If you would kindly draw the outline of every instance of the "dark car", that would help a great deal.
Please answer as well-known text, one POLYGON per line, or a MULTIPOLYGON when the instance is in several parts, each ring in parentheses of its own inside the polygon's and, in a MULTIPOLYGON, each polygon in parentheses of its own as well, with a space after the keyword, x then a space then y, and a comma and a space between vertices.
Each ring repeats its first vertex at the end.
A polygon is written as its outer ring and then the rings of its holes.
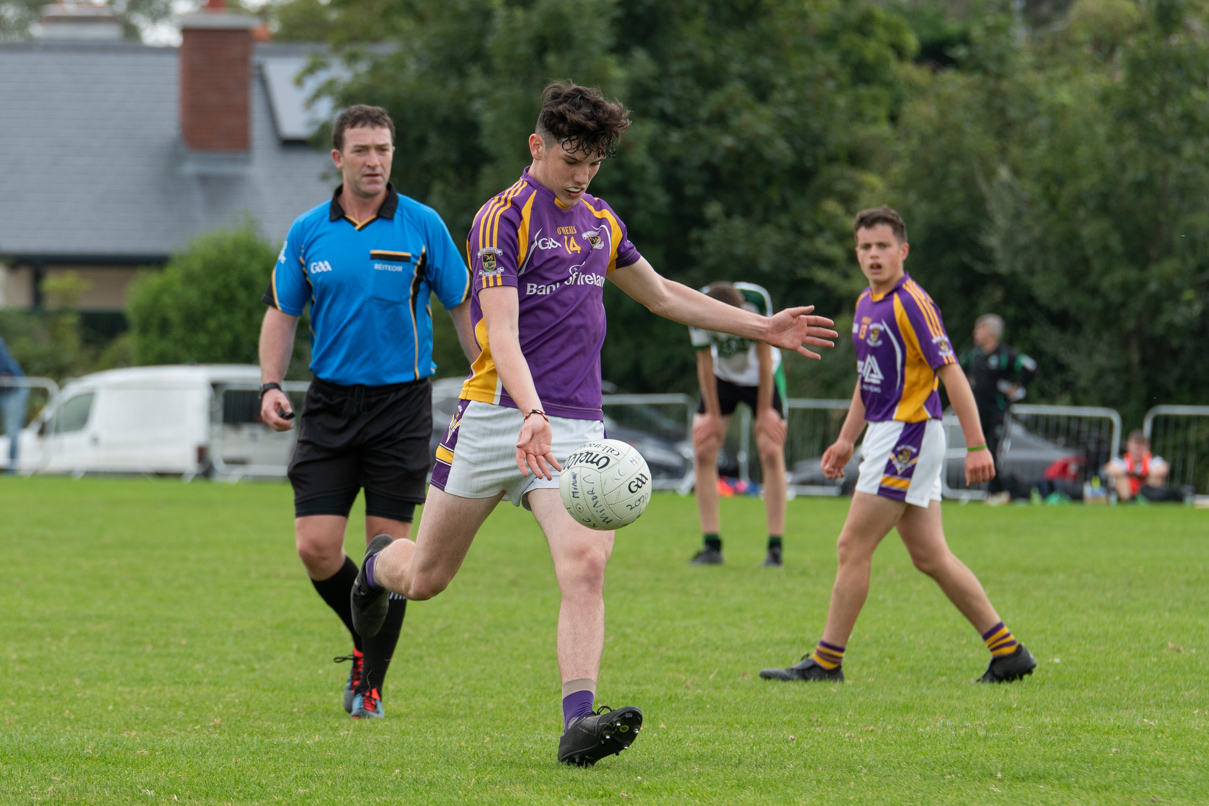
MULTIPOLYGON (((676 442, 643 428, 620 424, 607 414, 604 419, 606 437, 624 442, 636 448, 647 462, 657 486, 666 486, 667 482, 682 479, 692 467, 691 443, 686 441, 676 442)), ((456 408, 463 383, 462 378, 447 378, 434 381, 432 396, 433 430, 430 440, 430 453, 434 455, 447 430, 456 408)), ((637 412, 645 417, 653 429, 676 429, 676 424, 654 408, 639 406, 650 411, 637 412)), ((685 427, 682 423, 678 428, 682 433, 685 427)))

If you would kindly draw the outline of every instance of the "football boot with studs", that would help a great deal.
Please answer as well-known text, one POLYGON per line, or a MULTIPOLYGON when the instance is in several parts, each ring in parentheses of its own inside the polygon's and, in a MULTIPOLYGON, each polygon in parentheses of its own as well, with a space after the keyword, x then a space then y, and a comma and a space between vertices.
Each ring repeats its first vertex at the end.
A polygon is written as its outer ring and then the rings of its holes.
POLYGON ((387 616, 389 607, 389 591, 381 586, 376 590, 371 589, 367 581, 366 562, 393 542, 393 538, 385 534, 374 537, 367 547, 363 563, 358 573, 350 594, 353 626, 362 637, 371 638, 379 632, 387 616))
POLYGON ((355 648, 352 654, 333 658, 336 663, 351 661, 352 665, 343 694, 343 707, 346 712, 351 713, 353 709, 353 703, 356 692, 361 683, 364 670, 364 654, 355 648))
POLYGON ((993 657, 983 675, 975 682, 982 683, 996 683, 1011 682, 1032 674, 1037 664, 1036 660, 1022 644, 1018 644, 1016 648, 1011 654, 993 657))
POLYGON ((566 729, 559 742, 558 759, 561 763, 576 766, 592 766, 600 759, 620 753, 629 747, 637 737, 642 725, 642 713, 637 707, 629 706, 617 709, 602 706, 596 711, 571 723, 566 729))
POLYGON ((844 682, 844 675, 841 667, 829 670, 817 663, 810 654, 806 654, 799 663, 784 669, 776 668, 762 669, 759 674, 762 679, 788 681, 809 681, 844 682))

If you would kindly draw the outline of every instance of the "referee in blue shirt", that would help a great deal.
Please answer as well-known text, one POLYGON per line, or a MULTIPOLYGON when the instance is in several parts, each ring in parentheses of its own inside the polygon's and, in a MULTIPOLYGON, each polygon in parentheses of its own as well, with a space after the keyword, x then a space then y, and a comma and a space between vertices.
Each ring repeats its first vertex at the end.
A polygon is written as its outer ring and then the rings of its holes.
POLYGON ((401 629, 406 600, 391 600, 386 627, 371 639, 362 639, 351 626, 350 593, 358 568, 342 550, 348 515, 359 490, 365 490, 366 541, 383 533, 397 539, 410 536, 414 507, 424 501, 431 431, 432 321, 428 303, 433 292, 451 314, 463 348, 471 362, 478 352, 469 320, 469 272, 437 212, 396 192, 390 183, 395 129, 385 109, 357 104, 341 112, 334 125, 332 157, 344 180, 331 199, 300 216, 292 225, 263 298, 268 306, 259 339, 262 419, 278 432, 291 429, 292 406, 280 386, 291 356, 297 322, 307 303, 311 304, 312 382, 302 407, 299 436, 288 474, 295 493, 296 548, 317 592, 345 623, 354 641, 352 664, 343 704, 353 718, 382 717, 381 687, 401 629))

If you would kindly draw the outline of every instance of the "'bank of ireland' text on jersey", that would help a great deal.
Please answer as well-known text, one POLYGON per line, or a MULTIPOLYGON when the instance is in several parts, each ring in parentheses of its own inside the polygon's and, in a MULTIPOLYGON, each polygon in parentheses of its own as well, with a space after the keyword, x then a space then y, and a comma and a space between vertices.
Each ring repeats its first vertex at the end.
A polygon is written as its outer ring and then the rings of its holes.
POLYGON ((867 422, 877 422, 895 420, 909 423, 941 418, 942 414, 935 369, 957 361, 943 325, 939 310, 925 291, 905 273, 903 279, 889 292, 876 296, 868 288, 858 298, 852 336, 856 351, 860 390, 867 422))
POLYGON ((504 388, 493 359, 478 294, 495 287, 512 286, 518 290, 519 344, 532 374, 537 393, 547 414, 580 419, 602 419, 600 352, 607 331, 602 289, 608 272, 637 263, 641 256, 628 239, 625 225, 605 202, 587 194, 571 208, 564 208, 553 193, 530 176, 527 168, 515 184, 489 201, 476 215, 467 243, 467 255, 472 273, 471 316, 480 353, 462 390, 461 398, 517 407, 504 388))

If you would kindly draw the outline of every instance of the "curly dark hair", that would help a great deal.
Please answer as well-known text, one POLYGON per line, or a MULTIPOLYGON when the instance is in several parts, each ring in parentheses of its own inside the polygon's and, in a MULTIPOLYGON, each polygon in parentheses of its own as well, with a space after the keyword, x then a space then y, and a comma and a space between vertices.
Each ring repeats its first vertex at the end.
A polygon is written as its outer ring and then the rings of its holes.
POLYGON ((555 141, 571 152, 583 152, 604 157, 614 157, 617 142, 630 125, 629 112, 620 102, 607 100, 599 89, 585 87, 565 81, 547 85, 543 91, 543 105, 536 124, 536 131, 546 142, 555 141))
POLYGON ((853 229, 855 235, 860 229, 868 229, 882 224, 889 225, 895 237, 900 243, 907 243, 907 233, 905 223, 899 214, 893 209, 887 206, 877 208, 862 210, 856 216, 853 229))
POLYGON ((334 122, 332 133, 332 142, 337 151, 343 151, 344 132, 348 129, 363 127, 388 129, 393 143, 396 135, 394 124, 386 110, 382 107, 360 104, 347 107, 341 112, 334 122))

